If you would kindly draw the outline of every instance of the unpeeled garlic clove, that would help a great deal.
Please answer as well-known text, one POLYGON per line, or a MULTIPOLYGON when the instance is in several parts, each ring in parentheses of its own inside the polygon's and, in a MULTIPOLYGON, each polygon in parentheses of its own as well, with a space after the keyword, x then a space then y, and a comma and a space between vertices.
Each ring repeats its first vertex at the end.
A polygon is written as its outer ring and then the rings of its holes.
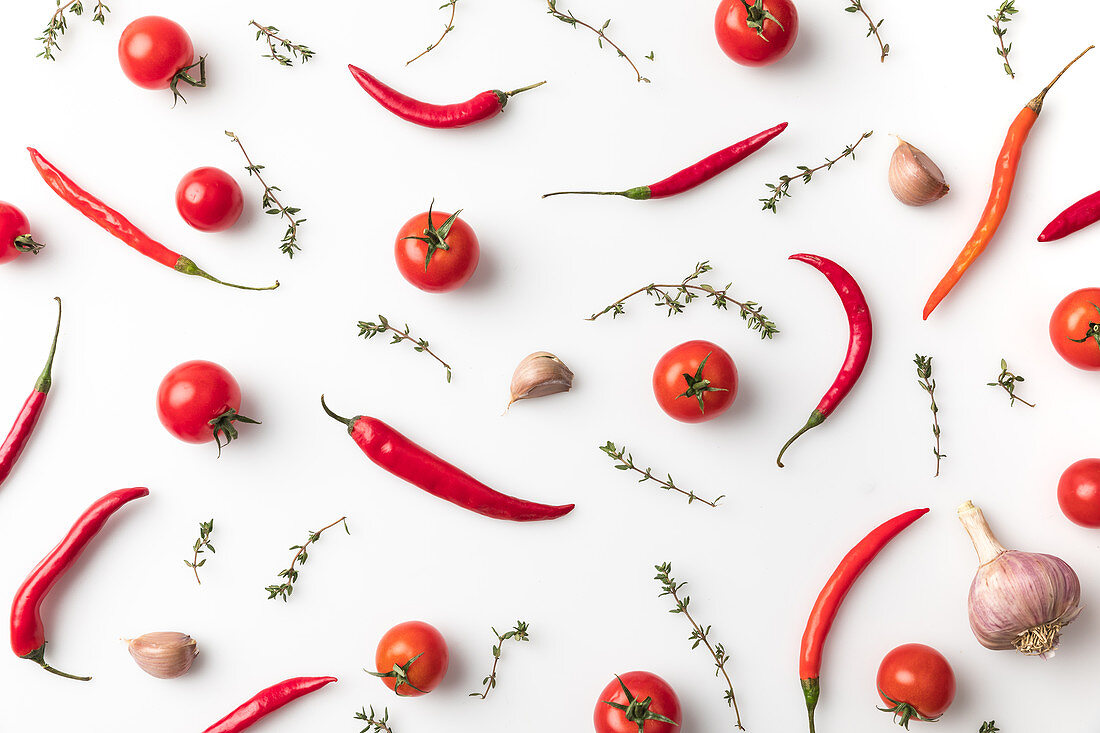
POLYGON ((549 352, 539 351, 529 355, 520 362, 513 375, 510 388, 510 404, 520 400, 541 397, 569 391, 572 385, 574 374, 559 358, 549 352))
POLYGON ((922 151, 898 137, 898 145, 893 154, 890 162, 888 177, 891 190, 897 199, 906 205, 915 206, 922 206, 939 199, 950 191, 940 168, 922 151))
POLYGON ((141 669, 154 677, 161 679, 172 679, 180 677, 189 671, 198 652, 195 640, 186 634, 175 632, 152 632, 134 639, 126 640, 130 654, 141 669))

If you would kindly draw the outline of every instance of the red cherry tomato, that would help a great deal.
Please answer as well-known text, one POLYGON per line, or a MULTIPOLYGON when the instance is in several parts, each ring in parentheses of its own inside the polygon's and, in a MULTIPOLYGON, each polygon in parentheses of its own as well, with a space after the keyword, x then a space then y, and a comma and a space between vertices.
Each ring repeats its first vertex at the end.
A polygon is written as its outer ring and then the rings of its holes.
POLYGON ((653 390, 659 405, 670 416, 680 421, 694 423, 713 419, 730 407, 736 397, 738 386, 738 376, 735 364, 727 352, 712 342, 695 339, 675 347, 659 359, 653 374, 653 390))
POLYGON ((189 172, 181 180, 176 190, 176 205, 181 216, 190 225, 196 229, 206 232, 224 231, 237 222, 243 210, 244 202, 242 190, 234 178, 223 170, 213 167, 200 167, 189 172))
POLYGON ((791 0, 764 0, 761 7, 758 0, 747 0, 747 4, 741 0, 721 0, 715 18, 715 32, 719 45, 728 57, 740 64, 747 66, 764 66, 776 62, 787 54, 798 36, 798 13, 791 0))
POLYGON ((411 621, 396 625, 384 634, 376 649, 376 676, 381 678, 384 684, 400 696, 415 697, 429 693, 441 683, 447 672, 449 664, 449 652, 444 637, 435 627, 421 621, 411 621))
POLYGON ((657 733, 680 733, 681 708, 679 699, 672 687, 662 678, 649 672, 635 671, 619 675, 608 684, 599 696, 594 713, 594 725, 596 733, 657 733))
POLYGON ((1068 467, 1063 473, 1059 481, 1057 495, 1059 505, 1064 515, 1073 522, 1083 527, 1100 528, 1100 459, 1091 458, 1079 460, 1068 467))
POLYGON ((17 258, 21 254, 29 252, 36 255, 43 246, 35 241, 29 236, 29 222, 23 212, 13 205, 0 201, 0 264, 7 263, 17 258))
POLYGON ((474 273, 480 257, 480 249, 477 237, 472 228, 456 214, 452 215, 441 212, 433 212, 430 207, 428 212, 415 216, 403 225, 397 236, 395 247, 395 256, 398 268, 406 280, 418 288, 428 292, 446 292, 456 289, 466 283, 474 273))
POLYGON ((157 392, 157 410, 161 423, 172 435, 185 442, 196 443, 218 442, 219 455, 224 440, 226 445, 238 436, 233 422, 259 423, 238 413, 241 403, 241 391, 238 383, 228 371, 219 365, 208 361, 196 360, 183 363, 171 370, 163 379, 157 392))
POLYGON ((897 722, 907 728, 910 720, 933 721, 946 711, 954 699, 956 691, 956 680, 952 669, 946 658, 934 648, 921 644, 910 643, 899 646, 888 653, 881 662, 877 676, 877 687, 880 697, 887 707, 881 709, 893 713, 897 722))
POLYGON ((1071 293, 1060 302, 1052 314, 1049 325, 1049 333, 1053 346, 1060 356, 1073 366, 1086 370, 1100 370, 1100 288, 1084 288, 1071 293))
POLYGON ((134 21, 125 28, 119 41, 118 52, 119 61, 124 74, 137 86, 150 90, 172 89, 177 98, 182 98, 175 89, 180 81, 196 86, 206 86, 204 59, 199 59, 200 79, 196 80, 186 72, 196 64, 193 44, 188 34, 178 23, 160 16, 145 16, 134 21))

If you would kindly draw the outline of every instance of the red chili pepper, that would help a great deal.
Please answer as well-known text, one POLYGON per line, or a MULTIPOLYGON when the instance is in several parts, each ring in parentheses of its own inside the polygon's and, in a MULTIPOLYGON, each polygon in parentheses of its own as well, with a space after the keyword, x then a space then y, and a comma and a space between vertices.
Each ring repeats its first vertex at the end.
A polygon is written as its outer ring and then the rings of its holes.
POLYGON ((621 196, 635 200, 659 199, 676 195, 689 190, 719 175, 761 148, 787 128, 789 124, 785 122, 721 150, 655 184, 637 187, 618 192, 606 191, 563 191, 546 194, 541 198, 560 195, 606 195, 621 196))
POLYGON ((506 92, 496 90, 484 91, 466 102, 444 105, 431 104, 414 99, 395 90, 360 68, 349 64, 349 69, 353 77, 365 91, 389 111, 407 121, 427 127, 441 129, 459 128, 487 120, 501 113, 511 96, 542 86, 546 81, 506 92))
POLYGON ((800 658, 800 677, 808 713, 810 733, 815 733, 814 713, 820 692, 819 677, 824 643, 843 600, 857 579, 882 549, 895 537, 930 510, 923 508, 903 513, 878 526, 846 554, 821 591, 810 614, 802 640, 800 658))
POLYGON ((245 290, 271 290, 280 286, 277 280, 274 285, 265 287, 254 287, 238 285, 220 280, 201 269, 192 260, 169 249, 143 232, 121 214, 79 186, 47 160, 35 148, 27 148, 34 165, 45 182, 67 203, 108 232, 142 254, 164 265, 184 274, 198 276, 222 285, 245 290))
POLYGON ((298 698, 315 691, 337 680, 333 677, 299 677, 289 679, 267 688, 257 694, 219 721, 207 728, 203 733, 237 733, 246 729, 273 712, 298 698))
POLYGON ((58 304, 58 315, 53 339, 46 363, 30 395, 25 402, 12 427, 0 448, 0 485, 7 478, 30 438, 44 408, 52 382, 52 366, 56 350, 61 318, 61 298, 55 298, 58 304))
POLYGON ((805 432, 821 424, 848 394, 862 373, 867 361, 872 338, 872 324, 867 302, 857 282, 843 267, 824 257, 808 254, 795 254, 788 258, 808 263, 824 274, 839 295, 849 321, 850 337, 846 357, 837 376, 832 385, 822 398, 805 425, 794 434, 783 446, 777 459, 777 465, 782 468, 782 456, 790 445, 805 432))
POLYGON ((347 425, 349 433, 360 448, 373 462, 393 474, 433 495, 490 518, 524 522, 556 519, 572 511, 575 505, 552 506, 519 499, 494 490, 410 440, 386 424, 372 417, 360 416, 350 419, 335 414, 326 405, 322 395, 322 407, 330 417, 347 425))
POLYGON ((92 679, 62 672, 48 665, 44 659, 46 640, 40 613, 41 606, 55 583, 76 561, 90 542, 104 526, 109 518, 129 501, 149 495, 149 489, 141 487, 112 491, 98 500, 81 515, 63 539, 34 569, 16 592, 12 606, 10 624, 12 651, 20 658, 34 661, 50 672, 71 679, 86 681, 92 679))
POLYGON ((1038 237, 1038 242, 1045 242, 1060 239, 1100 220, 1100 190, 1078 201, 1066 209, 1047 225, 1038 237))

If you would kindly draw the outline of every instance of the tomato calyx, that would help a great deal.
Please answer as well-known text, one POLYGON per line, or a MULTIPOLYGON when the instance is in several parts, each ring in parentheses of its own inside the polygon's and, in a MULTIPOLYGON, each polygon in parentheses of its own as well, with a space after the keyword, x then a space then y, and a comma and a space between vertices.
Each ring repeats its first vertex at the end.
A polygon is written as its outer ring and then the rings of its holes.
MULTIPOLYGON (((1100 349, 1100 323, 1094 322, 1090 322, 1084 337, 1079 339, 1069 338, 1070 341, 1076 343, 1083 343, 1090 339, 1094 340, 1100 349)), ((1100 308, 1093 302, 1088 303, 1100 314, 1100 308)))
POLYGON ((402 239, 413 239, 427 243, 424 268, 426 272, 434 253, 438 250, 448 251, 450 248, 446 241, 452 227, 462 210, 461 208, 453 214, 437 229, 434 225, 432 217, 432 210, 434 206, 434 198, 429 206, 427 227, 423 232, 424 236, 407 236, 402 239))
POLYGON ((746 20, 746 24, 750 29, 754 30, 761 39, 770 42, 768 38, 764 35, 764 22, 770 20, 780 27, 780 29, 786 31, 781 22, 764 7, 764 0, 757 0, 751 5, 745 0, 741 0, 746 10, 747 15, 746 20))
POLYGON ((895 721, 907 730, 909 726, 909 722, 913 719, 924 722, 934 722, 939 720, 942 716, 929 717, 925 716, 909 703, 905 703, 894 699, 887 695, 880 688, 878 693, 894 707, 887 708, 879 707, 878 710, 885 712, 892 713, 895 721))
POLYGON ((677 399, 681 397, 695 397, 698 401, 700 412, 705 414, 704 395, 707 392, 728 392, 728 389, 713 387, 710 381, 702 377, 702 373, 707 361, 713 352, 711 352, 701 361, 694 375, 689 374, 685 372, 682 375, 688 386, 685 392, 677 395, 677 399))
POLYGON ((213 433, 218 449, 219 459, 223 446, 229 445, 234 439, 238 438, 238 432, 233 424, 234 421, 251 424, 262 424, 258 421, 240 414, 235 409, 231 408, 207 423, 213 428, 213 433))
POLYGON ((623 712, 627 721, 637 724, 639 733, 644 733, 644 726, 646 721, 651 720, 668 723, 679 727, 679 723, 667 717, 649 710, 652 703, 652 697, 648 696, 642 700, 637 700, 616 673, 615 676, 629 704, 625 705, 609 701, 602 701, 607 705, 623 712))
POLYGON ((199 61, 189 66, 184 67, 177 72, 170 83, 169 87, 173 94, 173 108, 180 99, 186 104, 188 100, 178 91, 178 85, 181 81, 193 87, 206 87, 207 83, 205 68, 205 60, 206 56, 200 56, 199 61), (188 72, 197 66, 199 69, 199 78, 195 79, 188 72))
POLYGON ((37 242, 28 234, 19 236, 14 239, 14 247, 20 252, 25 253, 29 253, 37 255, 44 245, 37 242))
POLYGON ((395 695, 404 696, 400 691, 400 686, 405 685, 422 694, 427 694, 427 691, 421 689, 412 684, 409 680, 408 672, 411 665, 425 653, 421 652, 409 660, 403 665, 399 665, 395 662, 391 671, 385 673, 373 672, 363 669, 371 675, 380 678, 391 678, 395 679, 394 688, 395 695))

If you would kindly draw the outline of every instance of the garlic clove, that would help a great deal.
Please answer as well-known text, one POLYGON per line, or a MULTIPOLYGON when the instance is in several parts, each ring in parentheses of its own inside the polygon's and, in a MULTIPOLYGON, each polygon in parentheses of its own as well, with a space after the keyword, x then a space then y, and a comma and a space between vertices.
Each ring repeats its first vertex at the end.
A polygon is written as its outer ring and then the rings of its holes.
POLYGON ((139 667, 150 675, 159 679, 172 679, 180 677, 189 671, 198 652, 195 640, 186 634, 175 632, 152 632, 127 641, 129 652, 139 667))
POLYGON ((922 151, 898 137, 898 145, 891 158, 888 174, 889 185, 895 197, 904 204, 912 206, 922 206, 939 199, 950 191, 940 168, 922 151))
POLYGON ((571 390, 574 374, 559 358, 549 352, 539 351, 526 356, 516 368, 511 381, 509 405, 519 400, 542 397, 571 390))

